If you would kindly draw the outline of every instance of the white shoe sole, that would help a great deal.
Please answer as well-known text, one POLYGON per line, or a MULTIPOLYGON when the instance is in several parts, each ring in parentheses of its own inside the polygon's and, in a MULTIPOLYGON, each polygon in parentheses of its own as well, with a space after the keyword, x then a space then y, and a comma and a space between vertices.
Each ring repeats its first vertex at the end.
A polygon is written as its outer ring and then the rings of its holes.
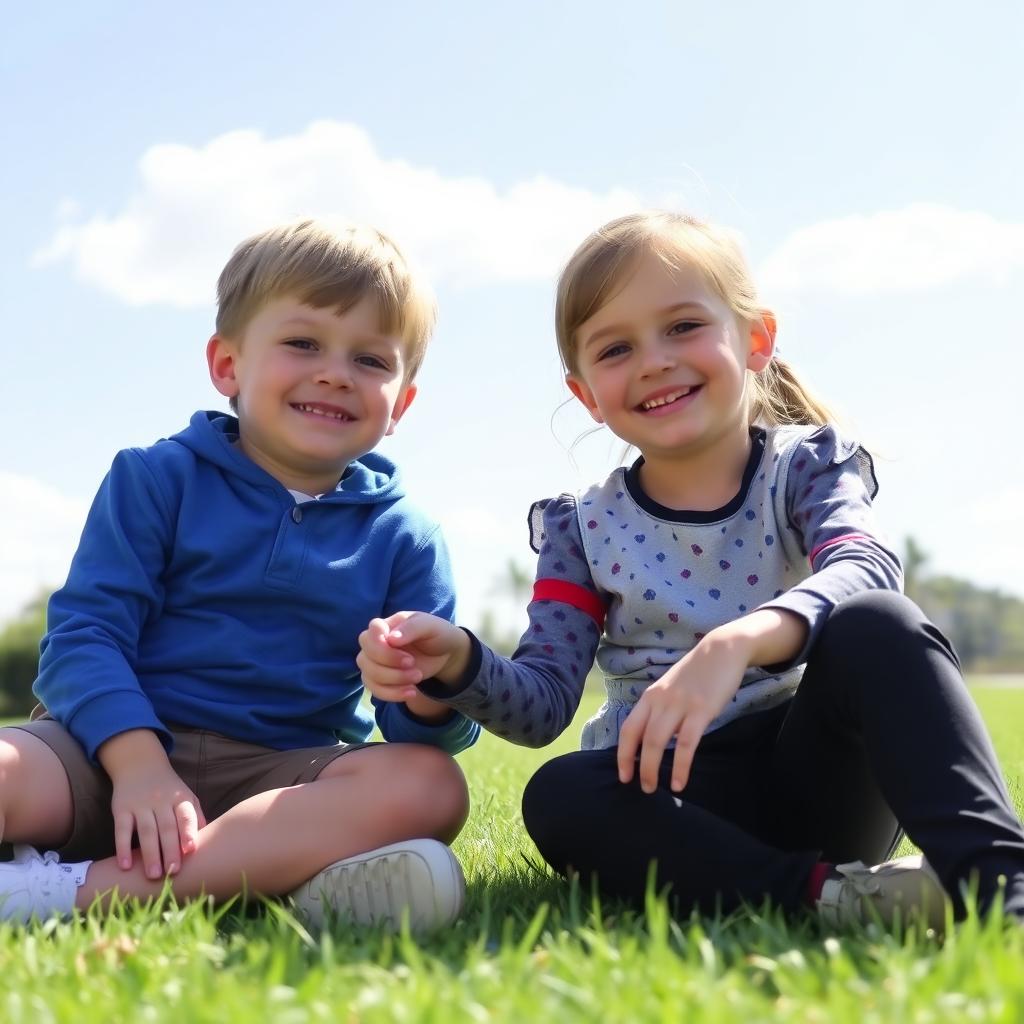
POLYGON ((412 930, 428 930, 452 923, 460 914, 464 900, 465 883, 461 867, 448 846, 432 839, 416 839, 383 847, 336 862, 321 871, 289 894, 300 917, 310 925, 319 928, 332 916, 360 924, 384 924, 396 930, 406 914, 412 930))

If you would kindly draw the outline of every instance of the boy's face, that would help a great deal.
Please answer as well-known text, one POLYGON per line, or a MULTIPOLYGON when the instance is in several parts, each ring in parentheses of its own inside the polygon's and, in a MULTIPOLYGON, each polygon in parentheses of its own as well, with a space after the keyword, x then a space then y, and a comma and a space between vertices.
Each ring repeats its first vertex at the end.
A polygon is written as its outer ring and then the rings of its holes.
POLYGON ((402 338, 381 332, 377 303, 366 296, 341 315, 330 308, 314 308, 287 296, 270 301, 251 319, 239 338, 212 337, 207 350, 211 379, 221 394, 237 400, 241 447, 245 454, 287 487, 316 495, 334 488, 347 463, 371 450, 385 435, 389 435, 415 396, 416 388, 405 380, 406 354, 402 338))

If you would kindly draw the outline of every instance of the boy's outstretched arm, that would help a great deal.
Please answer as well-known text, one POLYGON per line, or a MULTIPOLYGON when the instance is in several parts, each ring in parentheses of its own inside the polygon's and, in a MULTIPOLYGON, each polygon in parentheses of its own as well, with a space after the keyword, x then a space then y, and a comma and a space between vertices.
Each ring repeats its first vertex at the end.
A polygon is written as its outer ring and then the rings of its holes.
POLYGON ((465 631, 448 621, 428 613, 402 611, 383 619, 374 619, 359 637, 360 652, 356 660, 367 688, 378 699, 391 702, 402 701, 409 703, 418 699, 443 708, 442 704, 424 697, 416 685, 431 677, 444 684, 455 686, 464 673, 471 657, 471 641, 465 631))
POLYGON ((500 737, 537 748, 551 742, 568 726, 577 708, 598 644, 600 629, 595 612, 602 600, 593 587, 586 562, 580 555, 571 527, 576 521, 574 502, 558 499, 544 507, 538 566, 538 589, 528 608, 530 622, 511 658, 500 656, 470 633, 441 618, 413 612, 396 613, 376 621, 362 634, 359 664, 367 687, 383 701, 397 701, 418 690, 420 694, 458 711, 500 737))
MULTIPOLYGON (((385 739, 391 741, 423 743, 439 747, 453 754, 473 744, 479 736, 480 726, 454 709, 422 693, 415 685, 397 689, 390 678, 379 689, 369 686, 376 720, 385 739)), ((426 610, 421 613, 448 624, 454 616, 454 588, 448 552, 439 529, 435 524, 426 535, 413 535, 409 544, 398 543, 392 570, 388 596, 376 624, 406 608, 426 610)))

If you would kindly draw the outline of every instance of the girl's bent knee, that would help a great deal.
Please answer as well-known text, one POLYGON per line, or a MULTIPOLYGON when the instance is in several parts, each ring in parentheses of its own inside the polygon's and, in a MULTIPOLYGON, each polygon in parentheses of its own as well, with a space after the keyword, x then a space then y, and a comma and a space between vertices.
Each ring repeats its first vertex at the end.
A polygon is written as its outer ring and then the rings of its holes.
POLYGON ((886 642, 898 642, 900 638, 916 631, 928 622, 923 613, 913 601, 899 592, 884 590, 871 590, 857 593, 844 600, 832 610, 822 634, 822 639, 855 644, 886 642))
POLYGON ((527 783, 522 799, 522 815, 527 832, 549 862, 554 863, 552 855, 555 848, 561 848, 569 834, 584 835, 601 819, 600 805, 606 803, 605 784, 618 782, 613 773, 609 774, 606 758, 594 757, 597 752, 586 751, 560 756, 542 765, 527 783))

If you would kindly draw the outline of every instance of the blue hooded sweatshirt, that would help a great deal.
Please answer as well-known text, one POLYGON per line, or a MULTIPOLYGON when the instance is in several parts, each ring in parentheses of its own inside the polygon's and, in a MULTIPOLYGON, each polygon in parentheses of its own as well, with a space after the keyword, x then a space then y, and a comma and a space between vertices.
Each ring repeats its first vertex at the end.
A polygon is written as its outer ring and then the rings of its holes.
MULTIPOLYGON (((149 448, 120 451, 93 504, 65 586, 51 597, 35 694, 93 758, 102 742, 128 729, 153 729, 169 750, 173 725, 207 729, 238 740, 283 749, 366 740, 374 723, 359 703, 363 690, 355 661, 358 635, 372 618, 404 609, 428 611, 450 620, 455 612, 449 558, 438 528, 406 500, 395 465, 373 452, 350 464, 334 492, 299 504, 283 485, 240 452, 235 418, 214 412, 198 412, 184 431, 149 448)), ((420 723, 402 704, 373 702, 376 719, 386 740, 429 743, 454 753, 475 742, 480 727, 458 714, 439 724, 420 723)))

